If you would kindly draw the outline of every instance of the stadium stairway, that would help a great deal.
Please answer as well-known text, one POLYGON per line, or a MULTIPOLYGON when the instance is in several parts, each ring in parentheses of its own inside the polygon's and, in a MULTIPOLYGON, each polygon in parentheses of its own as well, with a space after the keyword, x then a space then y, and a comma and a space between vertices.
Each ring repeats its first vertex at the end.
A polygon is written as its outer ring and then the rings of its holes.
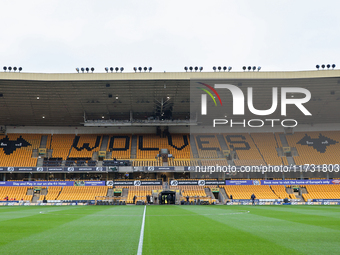
POLYGON ((295 156, 299 156, 298 152, 296 148, 297 147, 292 147, 291 149, 291 153, 293 157, 295 156))
POLYGON ((112 159, 112 152, 111 151, 107 151, 106 154, 106 159, 112 159))
POLYGON ((276 148, 277 153, 279 157, 283 157, 284 156, 283 149, 281 148, 276 148))
POLYGON ((191 140, 190 144, 192 153, 194 158, 199 158, 198 153, 197 147, 196 146, 196 142, 191 142, 196 140, 195 139, 195 138, 192 134, 190 137, 190 142, 191 140))
POLYGON ((90 158, 94 161, 97 161, 98 159, 98 153, 96 150, 94 153, 93 151, 92 158, 90 158))
POLYGON ((26 195, 33 195, 34 191, 33 189, 28 189, 26 195))
POLYGON ((131 159, 135 159, 136 158, 137 150, 137 136, 135 135, 132 136, 131 147, 131 156, 130 154, 131 159))
POLYGON ((35 193, 33 196, 32 201, 32 203, 36 203, 39 199, 40 198, 40 194, 35 193))
POLYGON ((235 164, 233 160, 227 160, 228 164, 228 165, 233 166, 235 166, 235 164))
POLYGON ((304 187, 300 187, 300 195, 304 194, 308 194, 308 192, 306 188, 304 187))
POLYGON ((37 158, 38 156, 38 149, 33 149, 32 152, 32 158, 37 158))
POLYGON ((296 192, 295 194, 295 196, 298 200, 299 198, 299 201, 303 202, 304 200, 302 196, 297 194, 296 192))
POLYGON ((121 196, 125 198, 129 197, 128 196, 128 191, 129 191, 127 188, 123 188, 122 191, 122 195, 121 196))
POLYGON ((42 135, 41 139, 40 148, 46 148, 48 136, 46 135, 42 135))
POLYGON ((294 194, 294 192, 292 188, 290 187, 286 187, 286 190, 287 194, 294 194))
POLYGON ((223 150, 227 150, 229 149, 227 145, 223 136, 223 135, 218 134, 217 136, 216 134, 219 143, 223 152, 223 150))
POLYGON ((219 196, 219 200, 221 204, 224 204, 225 202, 228 198, 227 194, 226 193, 224 188, 220 188, 219 196))
POLYGON ((109 188, 107 194, 108 197, 113 197, 113 189, 111 188, 109 188))
POLYGON ((213 199, 215 199, 214 194, 213 196, 212 192, 210 188, 204 188, 205 192, 207 196, 213 199))
POLYGON ((40 158, 38 158, 37 161, 37 167, 43 167, 44 158, 42 157, 40 158))
POLYGON ((40 195, 47 195, 47 189, 46 188, 42 188, 40 192, 40 195))
POLYGON ((281 142, 282 146, 284 147, 288 147, 288 145, 289 147, 288 142, 286 138, 285 134, 279 134, 279 135, 281 142))
POLYGON ((294 161, 293 157, 287 156, 286 159, 287 157, 287 161, 289 165, 295 165, 295 161, 294 161))
POLYGON ((101 148, 100 146, 100 151, 105 151, 107 150, 107 146, 109 141, 109 137, 108 135, 104 135, 102 139, 101 148))

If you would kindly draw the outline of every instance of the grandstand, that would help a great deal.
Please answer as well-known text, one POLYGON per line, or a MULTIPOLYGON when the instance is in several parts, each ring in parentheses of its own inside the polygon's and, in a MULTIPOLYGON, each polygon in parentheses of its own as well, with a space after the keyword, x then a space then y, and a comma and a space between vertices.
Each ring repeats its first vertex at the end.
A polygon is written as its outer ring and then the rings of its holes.
MULTIPOLYGON (((336 109, 339 105, 335 90, 340 74, 339 69, 328 72, 281 72, 227 73, 99 73, 88 76, 84 74, 62 74, 0 73, 1 100, 8 111, 0 111, 0 121, 4 124, 0 138, 0 179, 6 182, 15 180, 38 186, 12 187, 3 187, 2 196, 18 200, 22 198, 33 203, 47 201, 97 201, 99 197, 111 200, 115 198, 132 204, 134 196, 145 203, 147 194, 156 198, 160 192, 171 190, 176 192, 178 204, 189 196, 189 201, 206 200, 210 203, 226 203, 232 194, 234 200, 249 199, 253 192, 259 200, 281 201, 286 198, 296 201, 312 201, 316 199, 339 199, 337 185, 333 184, 311 185, 303 183, 294 188, 291 183, 279 185, 225 185, 228 180, 252 181, 273 180, 335 180, 340 177, 339 171, 294 171, 282 172, 241 171, 242 167, 301 166, 305 164, 326 165, 335 169, 340 161, 340 130, 336 112, 329 111, 330 106, 336 109), (272 127, 267 123, 262 129, 218 126, 214 128, 205 125, 205 117, 200 114, 201 101, 195 99, 201 97, 202 90, 197 90, 196 80, 204 80, 210 84, 217 78, 236 86, 246 95, 247 87, 252 87, 256 93, 255 108, 267 109, 272 96, 268 87, 305 87, 312 93, 312 99, 304 105, 313 115, 313 120, 291 106, 287 106, 287 118, 298 119, 299 126, 295 128, 285 128, 280 125, 272 127), (208 172, 218 166, 236 170, 228 172, 208 172), (39 94, 40 105, 30 103, 32 94, 39 94), (179 185, 171 186, 170 181, 184 182, 179 185), (214 184, 198 185, 203 180, 214 184), (58 97, 51 96, 58 87, 58 97), (112 181, 114 188, 105 185, 112 181), (195 172, 198 168, 206 172, 195 172), (64 107, 58 107, 62 101, 64 107)), ((233 101, 229 90, 217 90, 225 108, 217 108, 208 101, 208 119, 231 116, 233 101), (225 111, 221 117, 217 115, 221 109, 225 111)), ((247 109, 242 116, 233 115, 233 122, 241 122, 255 117, 247 109)), ((283 119, 279 109, 267 118, 283 119)), ((299 98, 298 93, 291 93, 289 97, 299 98)))

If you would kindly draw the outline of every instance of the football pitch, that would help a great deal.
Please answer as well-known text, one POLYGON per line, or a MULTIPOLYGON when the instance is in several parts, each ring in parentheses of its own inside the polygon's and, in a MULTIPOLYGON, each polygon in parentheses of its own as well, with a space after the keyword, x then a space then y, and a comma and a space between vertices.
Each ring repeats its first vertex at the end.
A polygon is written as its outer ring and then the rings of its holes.
POLYGON ((166 205, 162 206, 26 206, 0 207, 0 254, 136 254, 140 252, 144 254, 339 254, 340 248, 340 206, 190 206, 175 206, 166 205), (144 224, 144 231, 140 230, 144 224))

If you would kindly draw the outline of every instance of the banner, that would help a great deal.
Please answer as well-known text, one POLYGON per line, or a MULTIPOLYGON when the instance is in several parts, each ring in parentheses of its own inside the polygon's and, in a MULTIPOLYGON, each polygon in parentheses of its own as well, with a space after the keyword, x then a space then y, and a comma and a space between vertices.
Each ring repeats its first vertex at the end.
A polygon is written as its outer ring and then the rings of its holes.
POLYGON ((30 187, 41 186, 90 186, 105 186, 105 181, 1 181, 0 183, 0 187, 5 186, 19 186, 17 187, 26 186, 30 187))
POLYGON ((191 185, 205 186, 208 185, 224 185, 225 183, 225 181, 211 180, 171 180, 170 183, 171 186, 191 185))
POLYGON ((151 166, 147 166, 149 167, 144 167, 144 170, 147 171, 174 171, 175 169, 175 167, 161 167, 151 166))
POLYGON ((85 167, 0 167, 0 172, 49 172, 106 172, 108 168, 104 167, 89 167, 83 166, 85 167))
POLYGON ((319 185, 336 184, 340 184, 340 180, 336 179, 325 179, 317 180, 311 179, 313 180, 261 180, 261 185, 319 185))
POLYGON ((112 184, 110 180, 110 182, 108 186, 151 186, 162 185, 162 181, 146 181, 140 180, 130 181, 126 180, 128 181, 112 181, 112 184))
POLYGON ((225 183, 225 185, 260 185, 260 182, 257 180, 226 180, 225 183))

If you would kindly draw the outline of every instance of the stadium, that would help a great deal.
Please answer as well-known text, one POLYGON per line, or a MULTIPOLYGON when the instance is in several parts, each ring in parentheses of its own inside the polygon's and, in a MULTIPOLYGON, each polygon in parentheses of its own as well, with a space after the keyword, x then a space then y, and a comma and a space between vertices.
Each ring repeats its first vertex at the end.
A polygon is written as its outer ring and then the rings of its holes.
POLYGON ((1 125, 0 146, 0 199, 1 243, 0 250, 3 254, 42 253, 127 254, 221 254, 228 253, 237 254, 270 253, 287 254, 293 252, 310 254, 337 253, 339 248, 340 160, 340 123, 338 111, 340 107, 340 70, 331 70, 280 72, 251 71, 231 72, 194 72, 156 72, 136 68, 134 72, 119 70, 104 73, 88 72, 51 74, 47 73, 0 72, 0 121, 1 125), (236 93, 245 95, 242 103, 237 105, 236 93), (218 84, 229 84, 225 90, 218 84), (235 111, 244 108, 241 115, 235 111))

